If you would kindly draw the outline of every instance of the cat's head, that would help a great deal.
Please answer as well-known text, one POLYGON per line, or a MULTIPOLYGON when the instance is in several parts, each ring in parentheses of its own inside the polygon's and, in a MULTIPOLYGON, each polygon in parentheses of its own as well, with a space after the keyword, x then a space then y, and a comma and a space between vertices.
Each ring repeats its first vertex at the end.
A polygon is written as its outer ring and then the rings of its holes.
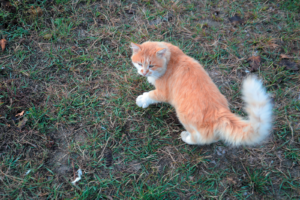
POLYGON ((148 77, 158 78, 162 76, 166 71, 168 62, 170 58, 170 52, 167 46, 162 43, 158 42, 146 42, 142 44, 139 44, 131 43, 131 46, 133 54, 131 58, 134 66, 137 68, 139 74, 143 76, 148 77))

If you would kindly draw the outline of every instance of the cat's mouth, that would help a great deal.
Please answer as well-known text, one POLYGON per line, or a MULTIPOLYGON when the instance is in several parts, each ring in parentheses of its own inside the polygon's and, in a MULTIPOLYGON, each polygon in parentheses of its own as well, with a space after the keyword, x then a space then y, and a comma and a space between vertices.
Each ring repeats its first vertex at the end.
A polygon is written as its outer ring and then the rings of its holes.
POLYGON ((145 74, 141 73, 139 74, 145 77, 147 77, 151 75, 149 73, 145 74))

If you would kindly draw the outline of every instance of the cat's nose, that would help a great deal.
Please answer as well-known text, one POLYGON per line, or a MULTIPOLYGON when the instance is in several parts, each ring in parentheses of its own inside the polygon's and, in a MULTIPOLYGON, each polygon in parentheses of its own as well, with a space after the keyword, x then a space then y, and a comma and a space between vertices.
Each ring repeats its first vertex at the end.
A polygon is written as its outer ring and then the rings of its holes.
POLYGON ((150 71, 147 70, 141 70, 141 71, 144 76, 150 71))

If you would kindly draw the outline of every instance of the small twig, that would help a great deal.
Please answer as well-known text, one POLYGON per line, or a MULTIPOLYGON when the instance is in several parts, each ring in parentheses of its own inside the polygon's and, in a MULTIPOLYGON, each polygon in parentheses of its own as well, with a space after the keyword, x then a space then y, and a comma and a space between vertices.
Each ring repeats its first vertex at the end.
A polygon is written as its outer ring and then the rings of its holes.
POLYGON ((97 162, 99 163, 104 154, 104 152, 108 143, 110 139, 110 137, 109 137, 100 155, 98 158, 99 161, 97 162))
POLYGON ((38 148, 38 146, 36 146, 36 145, 31 143, 27 141, 23 141, 22 143, 30 144, 32 146, 36 148, 38 148))
POLYGON ((18 181, 14 179, 17 179, 21 181, 23 181, 23 179, 13 176, 11 176, 7 174, 6 174, 2 171, 0 170, 1 173, 7 177, 10 178, 15 181, 18 182, 18 181))
POLYGON ((74 161, 72 160, 73 173, 74 179, 75 181, 76 175, 75 174, 74 161))
POLYGON ((222 199, 224 198, 222 198, 224 194, 227 190, 229 187, 229 185, 223 192, 219 198, 220 200, 222 199))
POLYGON ((103 35, 101 35, 101 36, 97 38, 87 50, 88 51, 94 46, 96 42, 103 38, 103 35))
POLYGON ((292 137, 290 141, 291 144, 294 140, 294 133, 293 129, 291 125, 291 123, 288 119, 287 115, 285 115, 285 117, 288 123, 289 127, 291 131, 292 137))
POLYGON ((175 159, 173 157, 170 152, 167 152, 163 150, 160 150, 170 156, 174 163, 176 163, 175 159))
POLYGON ((242 162, 243 161, 240 161, 242 165, 248 176, 250 181, 251 181, 251 178, 248 172, 244 166, 242 162))

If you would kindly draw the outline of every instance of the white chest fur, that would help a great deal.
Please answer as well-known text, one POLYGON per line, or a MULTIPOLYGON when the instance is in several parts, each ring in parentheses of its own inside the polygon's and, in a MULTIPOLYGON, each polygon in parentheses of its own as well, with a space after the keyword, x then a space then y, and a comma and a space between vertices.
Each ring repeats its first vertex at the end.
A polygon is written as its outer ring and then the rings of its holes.
POLYGON ((147 79, 150 84, 155 85, 156 78, 152 77, 147 77, 147 79))

